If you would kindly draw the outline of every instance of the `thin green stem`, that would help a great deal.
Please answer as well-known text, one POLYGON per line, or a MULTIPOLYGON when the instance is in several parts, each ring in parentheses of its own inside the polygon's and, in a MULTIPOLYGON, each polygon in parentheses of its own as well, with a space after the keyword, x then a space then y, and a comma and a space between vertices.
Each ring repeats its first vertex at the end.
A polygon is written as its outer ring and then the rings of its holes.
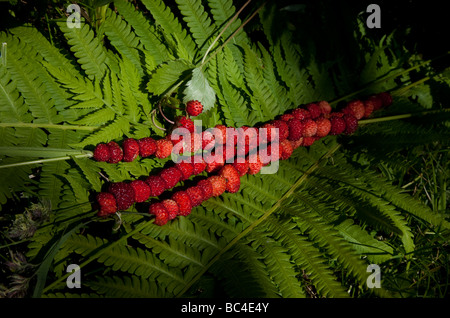
POLYGON ((369 124, 379 122, 389 121, 403 119, 428 115, 437 114, 446 112, 450 112, 450 108, 444 108, 446 109, 434 110, 427 111, 412 113, 404 114, 389 116, 376 118, 364 119, 359 121, 358 124, 362 125, 367 124, 369 124))
POLYGON ((73 158, 73 157, 78 158, 89 158, 93 156, 92 152, 87 152, 86 150, 86 153, 72 156, 66 156, 51 158, 45 159, 41 159, 29 161, 13 163, 12 164, 0 165, 0 169, 7 168, 22 166, 27 165, 40 164, 50 162, 60 161, 65 160, 69 160, 73 158))
POLYGON ((239 15, 243 10, 251 1, 252 0, 248 0, 240 9, 230 20, 224 27, 208 48, 203 57, 200 68, 204 65, 205 60, 208 55, 210 51, 214 46, 223 34, 228 28, 237 18, 239 15))
POLYGON ((71 130, 78 130, 93 131, 100 128, 101 127, 95 126, 82 126, 78 125, 58 124, 34 123, 24 123, 18 122, 16 123, 0 123, 0 127, 26 128, 37 128, 50 129, 71 130))

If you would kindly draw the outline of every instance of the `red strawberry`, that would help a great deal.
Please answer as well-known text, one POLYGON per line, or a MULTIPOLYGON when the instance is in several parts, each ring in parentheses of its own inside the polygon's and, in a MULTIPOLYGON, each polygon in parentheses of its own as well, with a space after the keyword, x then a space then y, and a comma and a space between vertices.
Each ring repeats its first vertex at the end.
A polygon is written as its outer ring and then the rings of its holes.
POLYGON ((338 135, 344 132, 346 128, 345 120, 341 117, 338 116, 334 116, 330 118, 331 127, 330 134, 333 135, 338 135))
POLYGON ((248 160, 249 169, 247 173, 253 175, 253 174, 257 174, 261 169, 262 167, 262 163, 260 158, 259 155, 253 155, 249 157, 248 160))
POLYGON ((344 132, 346 134, 353 134, 357 129, 358 125, 358 121, 356 117, 350 114, 347 114, 343 116, 344 121, 345 119, 346 128, 344 132))
POLYGON ((215 141, 214 136, 212 132, 208 130, 206 130, 202 132, 202 149, 205 150, 209 150, 213 148, 215 144, 215 141))
POLYGON ((378 95, 374 95, 370 96, 367 100, 372 102, 374 107, 374 111, 378 110, 383 107, 383 102, 382 97, 378 95))
POLYGON ((194 169, 193 165, 191 163, 182 161, 178 163, 174 166, 182 173, 182 179, 183 181, 188 179, 189 177, 193 175, 194 169))
POLYGON ((302 120, 306 119, 311 118, 311 114, 310 113, 307 109, 301 108, 297 108, 292 111, 292 115, 296 118, 300 120, 302 120))
POLYGON ((258 144, 258 132, 257 128, 245 126, 243 126, 238 129, 237 130, 237 135, 236 152, 238 156, 244 156, 252 149, 256 148, 258 144))
POLYGON ((273 142, 278 136, 278 130, 275 126, 270 123, 266 123, 258 129, 258 133, 259 139, 258 138, 259 144, 260 145, 264 145, 268 143, 273 142))
POLYGON ((293 118, 287 122, 289 129, 289 134, 288 139, 292 141, 293 141, 297 140, 301 138, 303 134, 303 125, 301 120, 296 118, 293 118))
POLYGON ((315 135, 317 131, 317 125, 315 121, 311 119, 306 119, 302 121, 303 128, 303 132, 302 136, 305 137, 311 137, 315 135))
POLYGON ((213 191, 212 192, 212 196, 216 197, 221 195, 226 189, 226 184, 227 182, 225 178, 221 176, 212 176, 207 179, 210 183, 211 183, 213 191))
POLYGON ((129 139, 125 139, 122 145, 123 149, 123 161, 127 162, 131 162, 135 160, 139 154, 139 144, 136 140, 132 138, 127 138, 129 139))
POLYGON ((316 136, 319 137, 324 137, 328 135, 331 129, 331 123, 329 119, 322 117, 321 117, 316 120, 317 128, 316 136))
POLYGON ((212 197, 213 195, 213 188, 211 182, 207 179, 202 179, 197 183, 197 187, 198 187, 202 190, 203 194, 203 200, 205 201, 212 197))
POLYGON ((234 193, 238 191, 240 187, 240 176, 238 171, 234 166, 230 164, 227 164, 220 170, 219 175, 223 177, 227 180, 226 185, 226 190, 231 193, 234 193))
POLYGON ((115 198, 117 203, 117 208, 120 210, 125 210, 127 209, 134 203, 135 195, 133 188, 129 183, 121 182, 117 182, 119 183, 112 183, 109 187, 108 192, 112 194, 115 198))
POLYGON ((327 101, 320 101, 318 104, 321 110, 322 114, 327 115, 331 113, 332 109, 330 105, 327 101))
POLYGON ((141 180, 135 180, 130 183, 130 184, 134 191, 135 196, 134 199, 135 202, 143 202, 147 200, 150 196, 151 190, 150 186, 148 184, 141 180))
POLYGON ((155 154, 156 157, 160 159, 166 158, 171 155, 172 149, 173 151, 173 146, 172 142, 166 139, 163 138, 158 140, 157 139, 156 144, 157 148, 155 154))
POLYGON ((111 141, 107 144, 109 148, 110 158, 106 161, 109 163, 117 163, 121 161, 123 157, 123 152, 121 147, 115 142, 113 141, 111 141))
POLYGON ((359 100, 355 100, 350 102, 349 102, 346 107, 341 111, 345 113, 346 114, 351 114, 359 120, 364 117, 365 110, 363 102, 359 100))
POLYGON ((386 107, 391 105, 393 101, 391 94, 387 92, 383 92, 376 95, 381 99, 382 103, 382 107, 386 107))
POLYGON ((201 155, 196 155, 192 157, 191 156, 192 161, 193 171, 193 175, 196 175, 201 173, 206 169, 207 165, 207 163, 206 163, 201 155))
POLYGON ((279 156, 281 160, 285 160, 289 158, 292 154, 294 149, 291 141, 287 140, 284 140, 280 142, 279 149, 279 156))
POLYGON ((186 106, 186 110, 189 115, 192 116, 197 116, 202 113, 203 109, 203 105, 198 101, 196 100, 191 101, 187 102, 186 106))
POLYGON ((293 118, 295 118, 293 114, 291 113, 286 113, 280 116, 280 120, 287 122, 293 118))
POLYGON ((302 146, 303 142, 303 138, 304 139, 302 136, 299 140, 295 141, 290 141, 292 146, 293 146, 293 148, 294 150, 301 146, 302 146))
POLYGON ((210 153, 212 154, 207 154, 205 158, 206 168, 206 172, 210 173, 216 171, 220 168, 226 163, 222 154, 221 156, 219 151, 217 154, 214 152, 210 153))
POLYGON ((164 181, 166 185, 166 189, 172 189, 183 177, 183 176, 180 170, 179 170, 175 167, 170 167, 162 170, 159 174, 159 175, 164 181))
POLYGON ((151 204, 149 208, 149 213, 155 215, 155 220, 154 224, 161 226, 166 224, 169 219, 169 214, 167 210, 162 203, 158 202, 151 204))
POLYGON ((227 131, 227 127, 224 125, 216 125, 214 128, 214 132, 216 145, 218 145, 225 144, 226 142, 227 131))
POLYGON ((93 154, 94 159, 97 161, 101 162, 105 162, 109 160, 110 156, 110 149, 108 145, 103 143, 99 143, 95 148, 93 154))
POLYGON ((233 164, 233 165, 239 173, 240 176, 247 174, 249 167, 248 162, 247 162, 244 157, 243 162, 239 162, 236 160, 233 164))
POLYGON ((190 200, 189 195, 184 191, 180 190, 172 194, 172 200, 173 200, 177 203, 179 210, 178 214, 182 216, 186 216, 190 214, 192 209, 192 204, 190 200))
POLYGON ((306 146, 304 147, 311 146, 318 138, 314 136, 310 137, 304 137, 303 139, 302 146, 306 146))
POLYGON ((96 199, 100 207, 100 209, 97 215, 101 217, 107 216, 107 215, 115 213, 117 210, 116 201, 113 195, 113 194, 105 192, 101 192, 97 194, 96 199))
POLYGON ((186 193, 187 193, 192 204, 192 207, 195 207, 199 205, 204 201, 204 197, 203 192, 201 188, 197 186, 194 186, 187 189, 186 188, 186 193))
POLYGON ((161 202, 167 211, 168 213, 168 219, 171 220, 175 218, 178 215, 179 211, 178 205, 175 200, 170 199, 166 199, 162 201, 161 202))
POLYGON ((374 110, 375 106, 373 101, 369 99, 368 99, 364 101, 364 104, 365 112, 363 117, 366 118, 367 118, 371 115, 374 110))
POLYGON ((275 128, 278 128, 279 141, 281 142, 283 140, 287 139, 289 135, 289 128, 286 122, 281 120, 274 120, 270 122, 275 128))
POLYGON ((156 152, 157 148, 157 147, 156 143, 154 139, 150 137, 146 137, 138 140, 139 148, 139 153, 142 159, 143 158, 148 157, 152 155, 156 152))
POLYGON ((176 122, 175 123, 176 127, 182 127, 186 128, 189 132, 193 133, 195 130, 195 126, 193 120, 185 116, 180 116, 176 118, 176 122))
POLYGON ((311 103, 306 106, 306 107, 309 112, 312 119, 315 119, 322 115, 322 111, 320 106, 318 104, 314 103, 311 103))
POLYGON ((160 176, 156 175, 150 175, 145 181, 150 187, 151 191, 150 192, 150 196, 155 197, 157 197, 163 193, 166 189, 166 184, 165 182, 160 176))

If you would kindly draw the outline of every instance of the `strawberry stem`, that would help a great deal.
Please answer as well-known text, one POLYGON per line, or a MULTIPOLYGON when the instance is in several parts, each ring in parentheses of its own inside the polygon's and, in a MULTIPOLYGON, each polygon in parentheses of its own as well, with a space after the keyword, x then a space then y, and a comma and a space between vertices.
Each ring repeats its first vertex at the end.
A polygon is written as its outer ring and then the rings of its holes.
POLYGON ((69 160, 73 158, 73 157, 78 158, 89 158, 93 156, 93 153, 90 151, 82 151, 86 153, 72 156, 64 156, 52 158, 44 159, 33 160, 31 161, 19 162, 10 164, 0 165, 0 169, 4 168, 8 168, 22 166, 27 165, 40 164, 50 162, 60 161, 65 160, 69 160))
POLYGON ((362 125, 367 124, 369 124, 379 122, 389 121, 403 119, 414 117, 418 117, 428 115, 437 114, 446 112, 450 112, 450 108, 444 108, 446 109, 433 110, 420 112, 404 114, 389 116, 376 118, 364 119, 359 121, 358 124, 362 125))
POLYGON ((36 128, 51 129, 72 130, 78 130, 93 131, 100 128, 99 126, 82 126, 78 125, 58 124, 34 123, 22 123, 18 122, 20 123, 0 123, 0 127, 27 128, 36 128))

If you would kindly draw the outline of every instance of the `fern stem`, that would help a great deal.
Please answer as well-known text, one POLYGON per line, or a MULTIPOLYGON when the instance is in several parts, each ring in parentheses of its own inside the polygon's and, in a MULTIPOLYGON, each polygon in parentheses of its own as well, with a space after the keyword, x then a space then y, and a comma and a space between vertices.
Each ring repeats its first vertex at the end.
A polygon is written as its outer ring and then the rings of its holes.
POLYGON ((93 131, 100 128, 101 127, 95 126, 86 126, 76 125, 58 124, 36 123, 24 123, 18 122, 16 123, 0 123, 0 127, 26 128, 37 128, 50 129, 71 130, 78 130, 93 131))
POLYGON ((271 215, 280 207, 283 201, 290 197, 299 186, 307 179, 309 175, 317 169, 322 161, 327 159, 335 152, 339 149, 341 145, 337 144, 312 165, 308 169, 276 203, 259 218, 251 224, 240 233, 232 240, 209 261, 203 268, 180 292, 176 297, 182 297, 189 289, 192 285, 202 277, 215 262, 219 260, 222 255, 230 249, 240 240, 248 234, 255 228, 268 218, 271 215))
POLYGON ((86 150, 84 154, 82 154, 71 156, 66 156, 51 158, 45 159, 41 159, 29 161, 20 162, 9 164, 4 165, 0 165, 0 169, 7 168, 22 166, 27 165, 40 164, 50 162, 60 161, 65 160, 69 160, 73 158, 73 157, 78 158, 89 158, 93 156, 92 152, 86 150))
POLYGON ((267 2, 266 0, 250 17, 243 22, 235 32, 215 51, 212 54, 206 61, 202 61, 200 68, 204 66, 206 64, 220 52, 234 37, 239 31, 241 31, 244 26, 253 19, 256 14, 264 7, 267 2))
POLYGON ((208 55, 210 51, 214 46, 223 34, 228 28, 237 18, 239 15, 243 10, 251 1, 252 0, 248 0, 239 10, 230 20, 224 27, 222 30, 214 40, 210 46, 209 46, 202 59, 200 67, 201 69, 204 64, 205 64, 205 60, 208 55))
POLYGON ((379 122, 389 121, 403 119, 414 117, 418 117, 428 115, 437 114, 445 112, 450 112, 450 108, 444 108, 446 109, 434 110, 426 111, 413 113, 403 114, 390 116, 375 118, 361 120, 357 123, 361 125, 379 122))

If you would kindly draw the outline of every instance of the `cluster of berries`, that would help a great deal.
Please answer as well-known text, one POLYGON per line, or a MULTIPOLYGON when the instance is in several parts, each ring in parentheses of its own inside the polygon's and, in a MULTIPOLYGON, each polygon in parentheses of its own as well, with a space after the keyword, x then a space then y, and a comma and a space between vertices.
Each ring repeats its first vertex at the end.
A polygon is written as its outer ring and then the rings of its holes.
MULTIPOLYGON (((371 96, 364 101, 358 100, 351 101, 340 111, 333 111, 328 102, 324 101, 309 104, 292 110, 267 123, 256 128, 242 127, 241 132, 253 132, 256 138, 252 138, 252 134, 245 134, 246 138, 238 138, 234 128, 218 125, 211 129, 196 134, 194 126, 182 126, 193 132, 192 136, 200 136, 200 145, 197 149, 210 150, 214 147, 214 151, 205 156, 195 155, 168 168, 163 169, 158 175, 151 175, 145 181, 135 180, 129 183, 121 182, 111 184, 107 192, 102 192, 97 195, 97 201, 100 207, 98 216, 106 216, 120 210, 127 210, 133 203, 146 201, 151 197, 158 197, 166 190, 172 189, 176 184, 204 171, 208 173, 216 172, 216 174, 200 181, 195 185, 183 190, 174 191, 170 198, 150 204, 149 213, 155 215, 155 224, 162 225, 179 215, 184 216, 190 214, 192 208, 213 197, 220 195, 224 192, 235 193, 240 189, 240 178, 246 174, 255 174, 272 161, 288 159, 297 147, 312 145, 315 141, 328 135, 351 134, 355 132, 358 126, 358 120, 369 117, 374 111, 392 104, 392 96, 386 92, 371 96), (261 156, 255 150, 265 146, 268 156, 261 156), (221 145, 226 147, 216 147, 221 145)), ((123 146, 123 160, 127 161, 138 156, 145 157, 158 152, 158 141, 160 157, 162 152, 167 157, 182 138, 174 141, 171 135, 155 142, 153 148, 146 152, 150 147, 140 146, 151 142, 131 141, 125 140, 123 146)), ((104 145, 107 154, 102 159, 107 157, 106 161, 111 162, 112 155, 120 152, 117 144, 111 142, 104 145)), ((147 140, 152 138, 142 138, 147 140)))

